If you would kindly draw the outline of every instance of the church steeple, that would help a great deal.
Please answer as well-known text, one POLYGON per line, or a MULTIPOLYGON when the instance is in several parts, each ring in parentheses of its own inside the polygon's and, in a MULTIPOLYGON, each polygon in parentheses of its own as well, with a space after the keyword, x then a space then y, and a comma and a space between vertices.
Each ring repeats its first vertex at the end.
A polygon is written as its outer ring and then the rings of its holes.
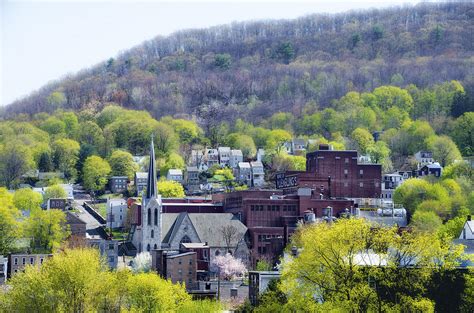
POLYGON ((148 174, 146 193, 146 197, 144 197, 148 200, 152 198, 156 198, 158 194, 157 191, 157 186, 155 158, 154 144, 153 140, 153 136, 152 134, 150 149, 150 156, 148 174))

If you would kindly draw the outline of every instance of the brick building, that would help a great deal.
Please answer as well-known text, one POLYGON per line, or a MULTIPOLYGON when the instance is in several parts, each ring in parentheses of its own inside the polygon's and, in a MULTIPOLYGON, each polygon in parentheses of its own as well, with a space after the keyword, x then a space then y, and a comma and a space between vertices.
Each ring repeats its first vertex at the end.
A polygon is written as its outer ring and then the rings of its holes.
POLYGON ((306 171, 298 173, 298 185, 301 187, 309 187, 316 190, 320 190, 326 197, 345 198, 380 198, 381 192, 381 176, 382 170, 380 164, 358 164, 358 151, 346 151, 324 150, 325 146, 320 146, 320 150, 306 154, 306 171))
POLYGON ((170 280, 174 283, 185 283, 187 289, 190 290, 196 288, 197 277, 196 252, 183 252, 172 250, 163 250, 160 249, 151 251, 152 261, 152 269, 156 271, 162 277, 170 280))
POLYGON ((319 194, 308 188, 300 188, 297 193, 289 194, 284 194, 282 190, 254 190, 240 191, 222 194, 216 194, 213 198, 215 202, 222 203, 225 212, 233 213, 248 227, 248 238, 251 248, 251 262, 255 263, 258 259, 263 258, 272 259, 279 255, 282 249, 288 241, 288 237, 296 228, 297 222, 303 219, 305 212, 309 210, 315 213, 316 217, 320 218, 327 217, 331 214, 335 217, 353 209, 354 202, 346 199, 334 199, 320 198, 319 194))

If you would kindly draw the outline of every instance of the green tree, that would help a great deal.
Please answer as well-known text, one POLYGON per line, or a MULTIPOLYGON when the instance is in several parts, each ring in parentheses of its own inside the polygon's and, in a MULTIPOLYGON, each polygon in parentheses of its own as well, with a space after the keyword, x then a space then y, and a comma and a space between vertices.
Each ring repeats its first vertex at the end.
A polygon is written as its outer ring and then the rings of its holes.
POLYGON ((413 98, 411 96, 408 91, 394 86, 382 86, 375 89, 372 93, 376 98, 377 106, 383 110, 387 110, 390 108, 395 106, 409 113, 413 110, 414 104, 413 98))
POLYGON ((44 194, 44 202, 46 202, 50 199, 52 198, 55 199, 63 199, 67 197, 67 194, 65 190, 62 186, 58 184, 54 184, 54 185, 49 186, 46 190, 44 194))
POLYGON ((169 154, 164 163, 160 168, 160 172, 162 176, 166 176, 167 173, 169 169, 179 169, 183 170, 185 167, 185 163, 182 157, 178 154, 173 152, 169 154))
POLYGON ((53 165, 51 157, 51 154, 48 152, 44 152, 42 153, 41 154, 38 163, 38 170, 42 172, 49 172, 53 170, 53 165))
POLYGON ((417 231, 433 233, 437 232, 442 225, 442 221, 440 217, 434 212, 430 212, 420 211, 417 210, 413 215, 410 224, 417 231))
POLYGON ((86 121, 80 124, 79 136, 79 140, 81 145, 86 144, 93 146, 97 152, 103 152, 103 148, 105 140, 102 129, 98 125, 92 121, 86 121))
POLYGON ((83 169, 83 179, 84 187, 89 190, 94 191, 103 191, 108 181, 108 175, 110 174, 111 170, 109 163, 105 160, 95 155, 88 157, 85 161, 83 169))
POLYGON ((51 109, 51 111, 55 111, 53 110, 60 108, 66 104, 67 100, 64 94, 65 93, 63 93, 59 91, 53 91, 47 98, 47 102, 51 109))
POLYGON ((51 253, 56 251, 64 240, 68 237, 69 233, 66 226, 66 217, 64 211, 54 210, 39 210, 33 211, 25 223, 25 235, 30 238, 30 246, 36 253, 51 253))
POLYGON ((412 178, 407 180, 395 190, 393 197, 394 203, 398 204, 402 204, 405 209, 411 214, 413 214, 418 205, 425 200, 437 200, 437 195, 433 193, 430 183, 425 180, 416 178, 412 178))
POLYGON ((179 145, 178 139, 179 139, 178 135, 175 132, 172 126, 169 125, 162 122, 158 122, 153 131, 154 137, 154 141, 157 151, 158 155, 165 155, 170 153, 176 150, 179 145))
POLYGON ((266 144, 265 149, 271 151, 275 151, 276 153, 280 152, 283 148, 283 144, 286 142, 290 141, 292 138, 291 134, 284 130, 280 129, 275 129, 269 132, 266 144))
POLYGON ((53 159, 57 169, 63 172, 65 176, 68 180, 76 177, 77 173, 75 166, 77 162, 80 150, 80 146, 78 142, 70 139, 59 139, 54 141, 52 145, 53 151, 53 159))
POLYGON ((456 143, 461 151, 463 155, 469 156, 474 154, 474 112, 467 112, 455 120, 451 134, 452 138, 456 143))
POLYGON ((392 167, 391 159, 390 158, 390 154, 391 152, 386 143, 382 141, 377 141, 376 143, 368 147, 367 152, 370 156, 373 162, 377 163, 382 165, 382 168, 384 172, 388 172, 392 167))
POLYGON ((17 239, 19 239, 21 235, 21 225, 19 221, 20 213, 14 205, 13 201, 13 197, 4 187, 0 187, 0 255, 6 255, 10 253, 17 239))
POLYGON ((0 148, 0 178, 3 184, 9 188, 14 188, 19 182, 21 175, 25 174, 33 166, 33 162, 30 150, 26 147, 22 145, 18 145, 17 143, 9 142, 4 146, 0 148))
POLYGON ((281 60, 286 64, 289 64, 291 60, 295 57, 295 51, 291 42, 282 42, 277 48, 275 52, 277 58, 281 60))
POLYGON ((351 137, 351 139, 356 143, 357 149, 361 154, 365 154, 367 153, 369 148, 374 145, 374 139, 372 135, 367 129, 361 128, 357 128, 352 132, 351 137))
POLYGON ((109 162, 112 172, 112 176, 126 176, 130 179, 132 179, 134 175, 138 168, 137 164, 133 160, 133 156, 128 152, 121 150, 115 150, 109 158, 109 162))
POLYGON ((43 202, 43 198, 40 193, 36 192, 29 188, 23 188, 15 191, 13 198, 13 200, 15 207, 21 210, 27 211, 31 211, 38 210, 43 202))
POLYGON ((319 223, 302 227, 293 237, 292 244, 298 248, 298 257, 285 261, 282 265, 282 275, 280 289, 287 295, 288 301, 281 310, 314 312, 329 311, 336 308, 341 311, 383 311, 387 310, 402 311, 407 308, 418 310, 422 308, 432 312, 435 302, 425 297, 425 291, 433 273, 452 269, 458 265, 457 258, 461 256, 462 248, 454 247, 447 241, 443 241, 432 235, 421 232, 408 232, 398 233, 396 228, 375 228, 369 223, 361 219, 343 219, 333 223, 319 223), (319 299, 325 302, 320 304, 319 299))
POLYGON ((161 196, 165 198, 183 198, 185 195, 183 186, 178 182, 174 181, 162 180, 160 180, 157 184, 158 191, 161 196))
POLYGON ((56 136, 67 133, 66 132, 66 124, 62 121, 56 117, 52 116, 51 116, 42 123, 41 128, 52 136, 56 136))
POLYGON ((217 54, 215 55, 214 66, 222 70, 226 70, 230 68, 232 61, 231 55, 226 53, 224 54, 217 54))
POLYGON ((462 157, 455 143, 447 136, 434 136, 427 139, 427 144, 428 148, 432 151, 433 155, 433 159, 439 162, 442 167, 452 164, 455 160, 462 160, 462 157))
POLYGON ((238 149, 241 150, 244 158, 249 159, 255 157, 256 151, 257 153, 256 146, 251 136, 237 133, 232 133, 227 136, 227 140, 226 141, 228 145, 234 149, 238 149))

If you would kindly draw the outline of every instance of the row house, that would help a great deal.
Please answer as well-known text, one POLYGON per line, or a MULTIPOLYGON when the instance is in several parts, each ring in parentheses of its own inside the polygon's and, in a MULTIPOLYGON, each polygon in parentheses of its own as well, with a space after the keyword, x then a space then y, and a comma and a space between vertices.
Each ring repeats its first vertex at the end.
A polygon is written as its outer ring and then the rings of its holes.
POLYGON ((171 181, 175 181, 181 183, 183 183, 184 179, 182 170, 180 169, 169 169, 166 176, 166 179, 171 181))
POLYGON ((118 240, 96 239, 87 239, 87 245, 92 248, 98 249, 102 258, 106 260, 108 265, 110 269, 116 269, 118 264, 118 246, 119 244, 118 240))
POLYGON ((226 167, 236 168, 239 162, 243 162, 243 155, 241 150, 232 149, 229 147, 220 147, 216 149, 192 150, 191 153, 190 166, 197 167, 200 171, 204 171, 217 164, 223 167, 228 166, 226 167))
POLYGON ((146 190, 148 175, 148 173, 144 172, 136 172, 135 175, 134 179, 134 183, 136 191, 136 195, 139 196, 146 190))
POLYGON ((396 188, 401 185, 404 181, 405 179, 400 173, 396 172, 395 173, 385 174, 382 176, 382 180, 381 199, 382 199, 384 203, 393 203, 393 194, 396 188))
POLYGON ((199 171, 198 167, 194 166, 187 166, 186 169, 184 176, 184 183, 189 186, 192 185, 199 185, 200 181, 199 176, 200 171, 199 171))
POLYGON ((236 170, 234 171, 238 181, 245 184, 250 187, 260 187, 265 184, 264 175, 264 168, 262 162, 257 161, 253 162, 239 162, 236 170))
POLYGON ((417 161, 418 167, 420 167, 424 165, 434 163, 433 155, 431 151, 417 151, 414 156, 416 161, 417 161))
POLYGON ((196 288, 197 284, 197 252, 183 252, 175 250, 156 249, 151 251, 152 263, 152 269, 165 279, 169 280, 173 283, 184 283, 188 291, 196 288))
POLYGON ((293 139, 292 141, 284 142, 283 146, 288 154, 291 155, 304 155, 306 152, 307 145, 307 141, 304 139, 293 139))
POLYGON ((5 256, 0 255, 0 285, 1 285, 5 283, 7 279, 8 263, 8 258, 4 257, 5 256))

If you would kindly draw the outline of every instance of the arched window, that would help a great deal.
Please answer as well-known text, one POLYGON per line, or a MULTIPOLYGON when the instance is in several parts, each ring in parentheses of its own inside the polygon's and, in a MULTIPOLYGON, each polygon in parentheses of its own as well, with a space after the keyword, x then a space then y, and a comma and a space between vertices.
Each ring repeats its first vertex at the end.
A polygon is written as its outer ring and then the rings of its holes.
POLYGON ((156 207, 154 210, 154 225, 158 225, 158 210, 156 207))
POLYGON ((151 217, 151 210, 152 209, 148 208, 147 213, 147 224, 150 225, 151 225, 151 220, 152 222, 151 217))
POLYGON ((156 251, 157 248, 157 244, 154 244, 154 248, 156 251))
POLYGON ((148 244, 147 247, 147 251, 149 252, 151 248, 150 249, 150 244, 148 244))
POLYGON ((218 256, 220 255, 220 251, 218 250, 216 250, 215 255, 218 256))
POLYGON ((184 236, 183 236, 180 242, 181 243, 190 243, 192 242, 190 238, 186 235, 184 236))
POLYGON ((151 230, 151 238, 154 238, 154 230, 151 230))

